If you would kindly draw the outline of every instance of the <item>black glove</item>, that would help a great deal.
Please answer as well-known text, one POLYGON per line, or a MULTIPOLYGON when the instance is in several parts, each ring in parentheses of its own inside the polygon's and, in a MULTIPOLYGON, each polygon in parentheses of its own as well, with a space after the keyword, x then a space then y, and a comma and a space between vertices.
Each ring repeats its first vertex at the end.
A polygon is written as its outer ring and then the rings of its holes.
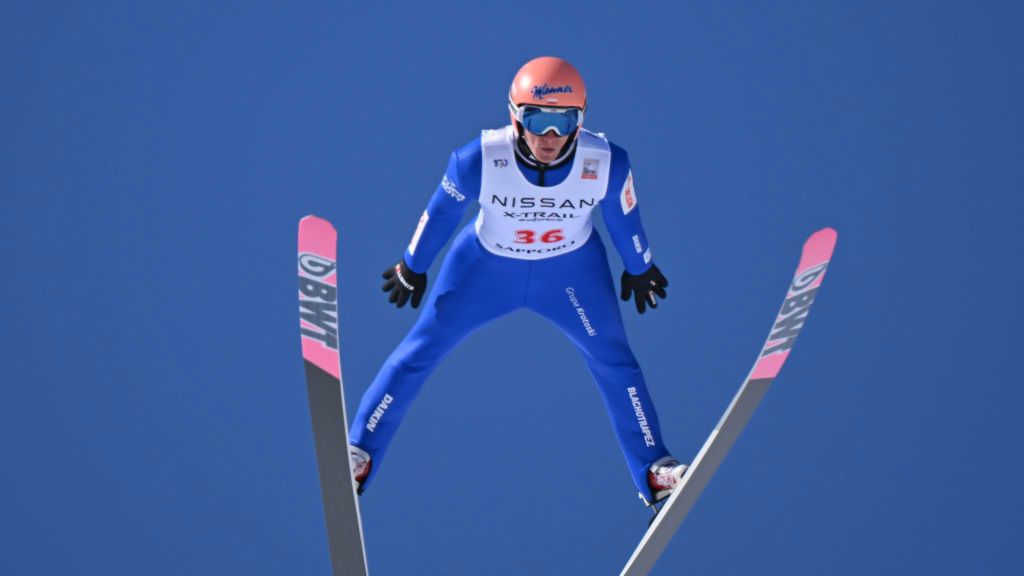
POLYGON ((640 314, 645 313, 645 302, 653 309, 657 307, 657 299, 655 295, 663 299, 667 297, 665 289, 669 283, 656 266, 652 264, 647 271, 639 275, 633 275, 624 271, 621 278, 621 297, 623 301, 629 300, 631 293, 635 299, 637 309, 640 314))
POLYGON ((427 273, 418 273, 413 271, 408 267, 403 258, 400 262, 384 271, 383 276, 385 280, 381 291, 390 292, 389 302, 395 303, 399 309, 404 306, 411 296, 411 304, 413 308, 418 308, 426 289, 427 281, 427 273))

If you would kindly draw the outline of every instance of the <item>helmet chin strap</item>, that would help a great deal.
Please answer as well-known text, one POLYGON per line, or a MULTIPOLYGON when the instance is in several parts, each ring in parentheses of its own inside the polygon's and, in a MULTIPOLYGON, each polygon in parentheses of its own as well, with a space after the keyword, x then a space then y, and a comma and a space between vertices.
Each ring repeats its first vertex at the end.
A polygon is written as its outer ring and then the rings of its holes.
POLYGON ((554 160, 546 163, 539 161, 533 153, 523 136, 524 128, 521 124, 517 122, 516 152, 527 164, 541 166, 555 166, 562 163, 574 152, 578 134, 578 129, 567 141, 563 146, 554 160))

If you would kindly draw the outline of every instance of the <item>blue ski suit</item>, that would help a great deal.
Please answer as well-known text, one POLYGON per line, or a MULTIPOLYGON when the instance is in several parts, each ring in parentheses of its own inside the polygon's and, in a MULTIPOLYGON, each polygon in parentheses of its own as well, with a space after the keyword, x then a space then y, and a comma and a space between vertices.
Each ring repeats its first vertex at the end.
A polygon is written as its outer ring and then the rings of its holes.
MULTIPOLYGON (((512 253, 520 244, 485 246, 478 235, 479 220, 461 229, 444 260, 436 282, 415 325, 387 359, 361 401, 350 431, 350 442, 369 453, 374 464, 363 485, 367 486, 378 471, 388 446, 415 397, 436 366, 464 337, 483 325, 520 308, 529 309, 557 325, 579 350, 601 393, 634 482, 643 496, 651 497, 646 474, 651 463, 669 454, 662 441, 659 423, 640 368, 627 342, 614 284, 603 243, 596 230, 583 232, 567 251, 525 259, 495 253, 507 248, 512 253)), ((561 216, 572 216, 555 210, 510 213, 507 202, 489 188, 480 198, 484 157, 480 137, 452 153, 446 171, 430 202, 403 260, 411 270, 424 273, 457 226, 472 199, 483 205, 501 201, 504 214, 551 220, 554 227, 561 216)), ((607 229, 627 271, 638 276, 651 267, 651 254, 640 220, 627 152, 600 136, 583 131, 589 142, 598 137, 610 156, 606 192, 599 202, 607 229)), ((512 164, 539 193, 531 204, 544 205, 543 190, 581 174, 576 157, 551 167, 533 165, 517 152, 512 164)), ((502 159, 486 159, 498 166, 502 159)), ((577 147, 574 156, 584 153, 577 147)))

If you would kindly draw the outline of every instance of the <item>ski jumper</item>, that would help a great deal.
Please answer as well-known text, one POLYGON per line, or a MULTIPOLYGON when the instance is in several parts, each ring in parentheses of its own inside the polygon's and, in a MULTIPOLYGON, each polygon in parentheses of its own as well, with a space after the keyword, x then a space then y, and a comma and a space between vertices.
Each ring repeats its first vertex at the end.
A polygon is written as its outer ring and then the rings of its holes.
POLYGON ((364 485, 370 484, 405 413, 435 367, 459 341, 482 325, 521 308, 530 309, 557 325, 577 347, 597 383, 636 487, 650 497, 646 474, 651 463, 669 454, 662 441, 658 420, 639 366, 627 341, 614 285, 603 244, 592 223, 591 212, 600 205, 610 236, 630 274, 641 274, 651 267, 651 254, 641 223, 627 153, 600 135, 580 129, 573 157, 560 166, 540 171, 524 165, 515 152, 515 135, 511 127, 483 131, 480 137, 452 154, 445 175, 430 201, 403 259, 415 272, 425 272, 474 199, 481 205, 476 219, 460 231, 444 261, 437 280, 415 325, 385 362, 361 402, 351 428, 350 441, 370 454, 374 463, 364 485))

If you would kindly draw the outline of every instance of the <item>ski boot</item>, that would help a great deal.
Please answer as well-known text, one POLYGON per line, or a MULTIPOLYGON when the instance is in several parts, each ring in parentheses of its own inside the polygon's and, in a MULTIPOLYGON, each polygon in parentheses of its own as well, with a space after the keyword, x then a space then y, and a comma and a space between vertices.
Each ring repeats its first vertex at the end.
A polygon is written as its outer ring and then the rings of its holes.
POLYGON ((653 510, 654 516, 651 520, 652 524, 661 508, 657 504, 663 503, 672 493, 688 469, 688 465, 680 463, 677 459, 670 456, 666 456, 651 464, 647 477, 648 484, 653 500, 649 501, 645 494, 640 494, 640 498, 644 504, 653 510))
POLYGON ((357 494, 362 494, 364 488, 363 483, 368 476, 372 466, 372 460, 369 454, 356 446, 350 445, 349 448, 350 464, 353 477, 356 483, 357 490, 357 494))

